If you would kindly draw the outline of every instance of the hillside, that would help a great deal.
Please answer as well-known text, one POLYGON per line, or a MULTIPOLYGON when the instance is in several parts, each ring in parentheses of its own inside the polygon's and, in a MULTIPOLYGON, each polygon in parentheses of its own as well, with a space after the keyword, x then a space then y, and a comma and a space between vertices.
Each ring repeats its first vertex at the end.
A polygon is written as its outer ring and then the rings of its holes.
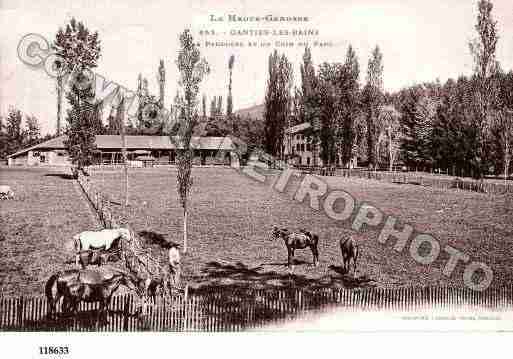
POLYGON ((263 120, 264 114, 265 106, 266 105, 262 104, 261 105, 257 105, 243 109, 240 109, 234 112, 235 114, 240 116, 243 117, 249 117, 255 119, 263 120))

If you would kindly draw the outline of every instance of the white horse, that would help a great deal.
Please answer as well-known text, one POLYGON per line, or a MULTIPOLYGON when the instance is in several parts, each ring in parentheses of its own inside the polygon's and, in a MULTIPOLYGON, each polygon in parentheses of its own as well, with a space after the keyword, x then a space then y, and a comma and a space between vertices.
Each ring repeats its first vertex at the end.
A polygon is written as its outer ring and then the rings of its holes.
POLYGON ((111 248, 113 242, 119 238, 129 241, 131 236, 129 228, 118 228, 116 229, 105 229, 98 231, 85 231, 73 236, 74 247, 76 254, 76 265, 79 265, 80 252, 85 250, 94 249, 98 249, 104 247, 106 251, 111 248))
POLYGON ((0 185, 0 199, 13 199, 14 197, 14 193, 9 185, 0 185))

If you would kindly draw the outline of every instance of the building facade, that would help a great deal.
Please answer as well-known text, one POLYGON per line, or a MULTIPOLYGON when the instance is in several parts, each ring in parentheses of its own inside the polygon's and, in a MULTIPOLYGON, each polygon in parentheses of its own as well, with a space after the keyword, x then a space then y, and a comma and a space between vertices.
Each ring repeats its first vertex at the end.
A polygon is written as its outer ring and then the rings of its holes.
MULTIPOLYGON (((320 150, 319 145, 312 140, 312 127, 309 121, 301 124, 287 128, 284 133, 284 154, 287 161, 290 164, 301 167, 323 167, 324 163, 320 157, 320 150)), ((357 167, 357 159, 356 155, 351 160, 349 166, 353 168, 357 167)), ((337 166, 342 166, 341 155, 340 152, 337 156, 337 166)))

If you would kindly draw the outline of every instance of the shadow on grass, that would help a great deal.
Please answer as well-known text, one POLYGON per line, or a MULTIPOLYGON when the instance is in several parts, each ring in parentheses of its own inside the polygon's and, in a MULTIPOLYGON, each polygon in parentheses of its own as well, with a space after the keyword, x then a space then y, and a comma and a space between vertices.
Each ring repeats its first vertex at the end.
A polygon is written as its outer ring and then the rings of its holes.
POLYGON ((275 271, 264 271, 263 265, 286 265, 286 263, 266 263, 257 267, 251 268, 240 262, 235 264, 214 262, 208 262, 194 281, 201 283, 198 289, 204 288, 206 290, 220 286, 225 288, 246 289, 275 289, 288 288, 312 290, 344 287, 345 288, 359 288, 375 286, 372 279, 365 276, 356 278, 352 278, 347 274, 342 272, 341 267, 330 266, 330 269, 336 272, 337 276, 326 275, 320 278, 313 278, 294 273, 293 268, 287 273, 279 273, 275 271))
MULTIPOLYGON (((308 265, 312 266, 314 264, 300 259, 293 259, 292 261, 292 265, 304 265, 308 266, 308 265)), ((288 266, 288 263, 286 262, 273 262, 269 263, 262 263, 261 266, 280 266, 284 267, 288 266)))
POLYGON ((362 275, 357 277, 356 275, 351 276, 351 272, 347 273, 341 266, 329 265, 329 269, 334 271, 340 275, 340 279, 345 287, 351 289, 365 287, 375 287, 374 281, 366 275, 362 275))
POLYGON ((356 289, 369 288, 374 286, 371 279, 364 277, 353 278, 345 274, 340 276, 341 268, 335 267, 331 268, 336 272, 335 276, 327 275, 320 278, 311 278, 291 272, 287 273, 278 273, 274 271, 265 271, 262 266, 251 268, 240 262, 234 264, 214 262, 209 262, 205 266, 196 280, 204 283, 190 292, 199 297, 205 305, 202 314, 221 326, 215 330, 238 330, 262 325, 295 317, 306 311, 321 309, 331 305, 345 304, 337 288, 356 289))
POLYGON ((43 176, 48 177, 57 177, 62 179, 71 180, 75 179, 72 175, 68 174, 58 173, 50 173, 43 176))
POLYGON ((152 245, 156 245, 162 248, 167 249, 171 248, 171 246, 175 246, 179 248, 178 244, 172 241, 168 241, 164 235, 153 231, 143 230, 144 231, 139 231, 138 234, 140 236, 144 239, 147 244, 152 245))

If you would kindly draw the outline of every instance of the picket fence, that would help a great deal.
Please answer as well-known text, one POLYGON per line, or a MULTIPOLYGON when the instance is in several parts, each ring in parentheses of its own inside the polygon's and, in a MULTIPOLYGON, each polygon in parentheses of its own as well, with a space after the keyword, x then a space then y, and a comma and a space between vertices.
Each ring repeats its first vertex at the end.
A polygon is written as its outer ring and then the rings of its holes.
POLYGON ((352 170, 340 168, 319 168, 300 168, 305 173, 313 174, 321 176, 352 177, 364 179, 376 180, 399 184, 413 184, 423 186, 428 186, 439 189, 455 189, 492 194, 500 194, 513 193, 513 184, 496 183, 474 180, 470 180, 438 178, 434 176, 422 176, 412 173, 396 173, 372 171, 354 169, 352 170))
POLYGON ((148 306, 144 315, 136 313, 137 300, 130 294, 114 295, 106 318, 99 318, 96 311, 99 303, 82 303, 77 316, 63 316, 58 305, 59 316, 52 320, 46 319, 47 303, 43 297, 0 298, 0 330, 7 331, 200 331, 239 331, 261 328, 300 317, 309 312, 333 308, 342 309, 348 312, 373 311, 417 312, 425 309, 466 310, 473 313, 481 311, 504 311, 513 309, 513 285, 480 292, 476 292, 466 288, 438 287, 419 287, 347 289, 326 288, 313 290, 286 288, 278 289, 225 289, 221 287, 212 287, 190 292, 186 299, 183 295, 174 297, 166 303, 163 298, 154 299, 148 306))

